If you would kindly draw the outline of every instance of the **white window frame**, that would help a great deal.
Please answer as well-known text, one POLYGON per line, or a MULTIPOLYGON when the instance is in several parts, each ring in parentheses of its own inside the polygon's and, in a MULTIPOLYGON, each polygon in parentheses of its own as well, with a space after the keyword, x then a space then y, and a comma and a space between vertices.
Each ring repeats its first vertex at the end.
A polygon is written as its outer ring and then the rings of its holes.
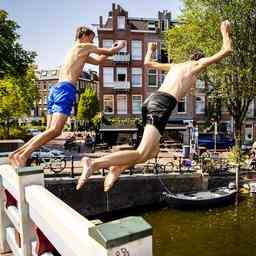
POLYGON ((117 67, 116 70, 116 80, 114 81, 119 82, 126 82, 127 80, 127 68, 125 67, 117 67), (118 78, 118 74, 125 74, 125 80, 123 81, 119 81, 118 78))
POLYGON ((246 123, 245 126, 244 130, 245 136, 245 140, 248 141, 252 141, 254 140, 253 135, 253 123, 246 123), (247 137, 250 133, 251 134, 251 138, 250 139, 247 137), (252 126, 250 127, 245 127, 247 126, 252 126))
POLYGON ((132 114, 141 114, 142 113, 141 109, 142 101, 142 95, 132 95, 132 114), (140 110, 138 111, 134 111, 134 105, 133 105, 135 101, 134 102, 134 97, 140 97, 140 110))
POLYGON ((132 84, 132 87, 139 88, 137 87, 142 87, 142 72, 143 74, 142 68, 132 68, 132 76, 131 80, 132 84), (139 84, 134 84, 133 76, 140 76, 140 80, 139 78, 140 81, 139 84))
POLYGON ((104 114, 108 114, 106 115, 111 114, 109 115, 113 114, 114 114, 114 100, 114 96, 113 95, 105 94, 107 95, 103 95, 103 108, 104 114), (105 105, 106 107, 105 102, 105 98, 107 97, 111 97, 112 99, 112 109, 113 111, 111 112, 105 112, 105 105))
MULTIPOLYGON (((157 88, 158 86, 158 71, 155 69, 148 69, 148 73, 147 71, 148 75, 147 73, 148 83, 148 87, 150 87, 157 88), (149 80, 150 72, 153 71, 155 72, 156 82, 156 84, 154 85, 150 85, 149 82, 150 78, 149 80)), ((152 76, 152 73, 151 74, 152 76)))
POLYGON ((116 96, 117 110, 117 114, 127 114, 128 109, 127 104, 127 95, 123 94, 117 94, 116 96), (118 99, 121 97, 126 100, 124 100, 124 104, 125 108, 124 111, 120 111, 118 107, 119 106, 118 103, 118 99))
POLYGON ((125 30, 126 28, 126 23, 125 25, 126 21, 126 17, 124 16, 117 16, 117 29, 120 30, 125 30))
POLYGON ((180 114, 186 114, 187 112, 187 96, 186 96, 181 99, 179 101, 177 105, 177 113, 180 114), (185 111, 183 112, 179 112, 178 109, 178 105, 184 98, 184 107, 185 111))
POLYGON ((112 47, 113 45, 113 40, 111 39, 103 39, 102 44, 103 42, 103 48, 107 48, 108 49, 112 47))
POLYGON ((249 106, 246 114, 247 117, 254 117, 254 101, 253 99, 249 106))
POLYGON ((199 89, 205 89, 205 81, 198 79, 197 78, 196 84, 196 88, 199 89))
POLYGON ((113 67, 103 67, 103 87, 113 87, 114 79, 114 71, 113 67), (110 79, 106 79, 106 71, 109 71, 109 74, 107 74, 111 77, 112 74, 112 80, 110 79))
POLYGON ((142 60, 142 41, 140 40, 132 40, 131 44, 132 60, 142 60), (140 52, 140 53, 137 52, 141 51, 140 52))
POLYGON ((205 94, 196 94, 195 99, 196 97, 195 102, 195 113, 198 114, 204 114, 205 113, 206 99, 205 94), (198 100, 197 102, 197 97, 201 97, 199 98, 203 97, 204 98, 203 103, 204 101, 204 106, 203 111, 196 111, 198 110, 197 107, 198 109, 197 104, 198 100))

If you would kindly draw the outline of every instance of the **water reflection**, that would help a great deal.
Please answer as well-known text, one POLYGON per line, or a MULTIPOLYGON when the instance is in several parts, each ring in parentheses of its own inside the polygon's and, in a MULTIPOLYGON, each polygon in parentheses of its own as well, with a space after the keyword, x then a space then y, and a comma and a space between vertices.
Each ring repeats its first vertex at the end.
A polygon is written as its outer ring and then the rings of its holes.
POLYGON ((184 211, 166 208, 159 210, 146 213, 142 216, 153 226, 154 256, 232 256, 243 256, 256 255, 256 205, 256 197, 244 196, 239 201, 238 205, 232 205, 224 207, 201 211, 184 211))

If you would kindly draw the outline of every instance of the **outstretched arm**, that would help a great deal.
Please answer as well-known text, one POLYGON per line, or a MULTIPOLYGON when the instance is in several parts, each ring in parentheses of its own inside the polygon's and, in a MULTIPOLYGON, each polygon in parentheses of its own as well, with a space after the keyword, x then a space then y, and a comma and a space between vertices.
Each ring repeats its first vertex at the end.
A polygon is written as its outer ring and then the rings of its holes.
POLYGON ((152 43, 149 43, 148 48, 144 61, 144 66, 150 68, 157 69, 165 71, 168 71, 170 69, 171 65, 172 64, 167 64, 159 63, 155 61, 152 60, 152 55, 153 53, 156 49, 156 44, 152 43))
POLYGON ((103 55, 97 55, 95 56, 88 56, 87 59, 87 63, 94 65, 98 65, 104 62, 109 56, 103 55))
POLYGON ((223 39, 223 45, 221 50, 212 56, 210 57, 203 58, 197 61, 195 68, 193 71, 195 73, 199 73, 209 66, 209 65, 217 63, 227 56, 231 54, 232 50, 230 34, 231 26, 230 22, 226 20, 221 23, 221 31, 223 39))
POLYGON ((94 53, 100 55, 111 56, 115 54, 121 49, 125 46, 125 42, 123 41, 118 41, 118 42, 114 44, 111 48, 107 49, 108 48, 99 48, 95 46, 93 47, 91 47, 90 53, 94 53))

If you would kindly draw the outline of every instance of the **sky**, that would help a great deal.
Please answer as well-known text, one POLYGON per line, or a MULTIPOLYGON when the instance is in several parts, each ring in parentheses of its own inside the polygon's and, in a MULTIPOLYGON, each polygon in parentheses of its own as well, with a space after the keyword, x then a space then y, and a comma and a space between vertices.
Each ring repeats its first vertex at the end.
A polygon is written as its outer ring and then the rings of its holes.
POLYGON ((92 28, 96 31, 96 27, 91 24, 99 24, 99 16, 103 16, 103 21, 105 21, 109 12, 112 8, 112 2, 121 5, 128 13, 129 17, 157 18, 158 11, 167 10, 171 11, 174 19, 179 14, 182 7, 182 0, 118 0, 114 1, 108 0, 94 0, 90 1, 86 0, 46 0, 42 1, 38 0, 0 0, 0 8, 8 12, 9 18, 16 21, 20 27, 17 32, 20 36, 20 42, 25 50, 31 50, 37 53, 36 63, 40 69, 46 69, 55 68, 63 63, 67 51, 74 43, 74 37, 76 28, 82 25, 86 25, 92 28))

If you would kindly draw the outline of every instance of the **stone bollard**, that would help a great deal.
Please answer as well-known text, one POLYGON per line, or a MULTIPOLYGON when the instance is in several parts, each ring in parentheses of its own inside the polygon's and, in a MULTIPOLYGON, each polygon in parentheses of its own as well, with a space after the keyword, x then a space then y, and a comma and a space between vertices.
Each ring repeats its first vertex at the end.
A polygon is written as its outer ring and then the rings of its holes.
POLYGON ((131 255, 152 256, 152 227, 141 217, 132 217, 134 216, 120 219, 110 222, 102 224, 89 228, 89 234, 91 237, 105 248, 105 254, 102 256, 112 255, 114 256, 123 255, 127 256, 131 255))

